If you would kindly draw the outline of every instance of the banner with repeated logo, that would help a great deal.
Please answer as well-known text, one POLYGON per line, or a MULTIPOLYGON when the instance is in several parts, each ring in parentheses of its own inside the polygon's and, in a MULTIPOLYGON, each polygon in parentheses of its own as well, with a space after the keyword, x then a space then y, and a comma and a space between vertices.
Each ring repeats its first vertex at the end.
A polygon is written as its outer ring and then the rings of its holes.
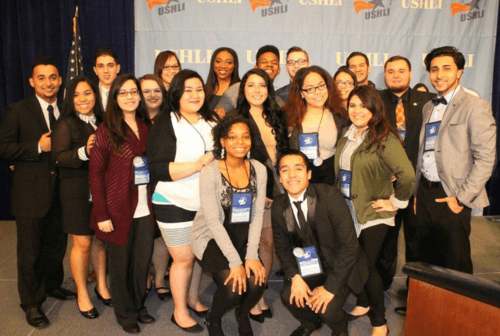
POLYGON ((371 67, 370 79, 379 88, 384 88, 383 67, 385 60, 394 55, 406 56, 412 62, 412 75, 411 86, 421 82, 433 90, 422 62, 426 54, 433 48, 448 45, 455 46, 465 55, 466 65, 460 84, 477 92, 484 98, 491 101, 496 29, 497 25, 498 1, 492 0, 135 0, 136 34, 135 39, 135 68, 137 77, 152 72, 156 55, 163 50, 172 50, 177 54, 183 67, 198 71, 203 78, 207 78, 212 51, 225 45, 234 49, 238 52, 240 77, 255 64, 255 55, 259 47, 268 44, 276 45, 281 50, 281 72, 275 82, 275 89, 288 84, 289 78, 285 68, 285 55, 289 47, 296 45, 308 51, 311 64, 322 66, 332 74, 344 63, 350 52, 361 51, 368 55, 371 67))

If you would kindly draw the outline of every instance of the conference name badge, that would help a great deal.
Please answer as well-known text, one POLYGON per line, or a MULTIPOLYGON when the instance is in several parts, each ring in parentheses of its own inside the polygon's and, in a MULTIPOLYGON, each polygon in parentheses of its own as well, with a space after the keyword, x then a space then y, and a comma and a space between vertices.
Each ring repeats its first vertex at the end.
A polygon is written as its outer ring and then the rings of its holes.
POLYGON ((300 275, 304 278, 316 275, 323 273, 321 265, 315 246, 311 246, 302 248, 298 247, 293 249, 293 253, 297 261, 299 269, 300 275))
POLYGON ((406 133, 406 131, 398 131, 399 135, 400 135, 402 140, 404 141, 406 133))
POLYGON ((231 224, 239 224, 250 223, 251 216, 252 198, 252 193, 234 193, 232 197, 231 220, 231 224))
POLYGON ((300 149, 300 151, 306 155, 308 159, 312 161, 316 160, 319 156, 318 139, 318 133, 305 133, 299 135, 300 149))
POLYGON ((147 157, 145 156, 137 156, 133 158, 134 176, 134 185, 141 185, 148 184, 150 181, 150 177, 147 162, 147 157))
POLYGON ((437 121, 439 122, 430 123, 426 124, 425 129, 425 151, 430 151, 434 150, 435 146, 435 144, 439 131, 441 121, 437 121))
POLYGON ((341 192, 344 196, 346 198, 350 199, 351 197, 350 192, 352 175, 350 171, 342 170, 340 172, 341 188, 341 192))

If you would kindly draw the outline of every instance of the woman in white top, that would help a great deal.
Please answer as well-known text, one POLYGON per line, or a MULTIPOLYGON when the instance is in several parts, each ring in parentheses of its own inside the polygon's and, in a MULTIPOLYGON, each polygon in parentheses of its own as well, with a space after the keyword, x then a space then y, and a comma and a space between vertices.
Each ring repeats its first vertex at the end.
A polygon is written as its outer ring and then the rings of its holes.
POLYGON ((187 309, 191 308, 198 316, 204 316, 208 310, 198 299, 197 295, 202 268, 196 263, 194 275, 193 273, 194 255, 190 246, 190 236, 193 220, 200 207, 199 188, 199 171, 214 159, 212 152, 213 143, 211 131, 218 118, 209 108, 206 100, 203 82, 199 74, 191 70, 182 70, 173 79, 168 93, 167 110, 172 112, 160 115, 151 130, 147 148, 153 193, 153 210, 159 227, 173 261, 170 274, 170 284, 175 306, 171 321, 185 331, 192 332, 202 331, 202 327, 190 316, 187 309), (188 290, 191 284, 191 292, 188 298, 188 290))

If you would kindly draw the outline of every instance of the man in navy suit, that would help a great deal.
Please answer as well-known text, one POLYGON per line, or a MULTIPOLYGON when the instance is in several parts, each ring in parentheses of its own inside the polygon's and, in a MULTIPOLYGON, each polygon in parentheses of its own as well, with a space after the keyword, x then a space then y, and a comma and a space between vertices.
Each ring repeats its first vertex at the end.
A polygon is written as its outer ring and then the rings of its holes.
POLYGON ((0 159, 12 162, 14 166, 12 193, 12 213, 16 218, 17 237, 18 287, 22 308, 25 312, 29 325, 40 328, 50 324, 40 307, 47 295, 60 299, 76 298, 76 293, 61 288, 64 275, 62 262, 65 254, 67 238, 62 231, 59 199, 57 195, 56 172, 51 162, 51 131, 60 113, 57 102, 57 94, 62 81, 54 60, 45 56, 39 56, 32 65, 32 73, 29 81, 36 94, 6 107, 0 125, 0 159))

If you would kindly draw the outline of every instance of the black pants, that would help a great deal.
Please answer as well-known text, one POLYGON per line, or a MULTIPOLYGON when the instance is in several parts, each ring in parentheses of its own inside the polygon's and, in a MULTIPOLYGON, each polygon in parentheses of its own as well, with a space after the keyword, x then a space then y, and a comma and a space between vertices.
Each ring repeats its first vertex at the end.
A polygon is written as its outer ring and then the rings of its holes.
POLYGON ((418 261, 418 246, 416 218, 413 212, 413 206, 414 198, 412 197, 409 201, 407 208, 403 209, 399 209, 395 218, 395 227, 390 227, 384 242, 377 261, 377 269, 381 276, 384 290, 387 290, 391 286, 397 267, 398 244, 399 232, 403 225, 405 244, 405 258, 406 262, 418 261))
POLYGON ((115 315, 118 323, 123 326, 129 325, 137 322, 137 317, 147 312, 143 306, 147 280, 153 249, 153 242, 155 230, 155 224, 149 215, 145 217, 133 219, 131 230, 127 246, 106 242, 106 246, 108 257, 110 284, 111 294, 113 299, 115 315))
POLYGON ((67 235, 63 233, 61 221, 61 209, 58 196, 54 194, 54 200, 46 216, 42 218, 16 217, 17 238, 18 287, 21 303, 21 307, 25 310, 42 304, 46 297, 46 290, 53 289, 61 286, 64 277, 63 260, 67 245, 67 235))
MULTIPOLYGON (((324 314, 322 312, 316 313, 307 306, 304 308, 297 307, 294 303, 290 304, 291 287, 292 281, 285 281, 284 286, 281 292, 281 299, 284 304, 290 311, 295 318, 300 321, 301 324, 310 329, 313 330, 320 326, 322 322, 328 325, 335 334, 340 334, 342 331, 347 330, 347 321, 345 311, 342 309, 344 304, 350 291, 347 286, 339 293, 334 297, 332 301, 328 304, 327 309, 324 314)), ((311 290, 324 284, 326 278, 325 275, 314 277, 304 279, 311 290)))
POLYGON ((370 307, 370 311, 368 313, 372 326, 375 327, 386 325, 383 287, 381 278, 376 266, 376 261, 380 252, 381 248, 390 226, 384 224, 380 224, 362 230, 359 239, 360 246, 362 247, 367 257, 369 265, 370 275, 365 285, 363 290, 358 297, 357 306, 370 307))
POLYGON ((438 203, 434 199, 447 197, 447 196, 442 186, 430 186, 422 181, 419 184, 417 192, 417 218, 420 256, 419 261, 472 274, 473 268, 471 257, 471 251, 469 238, 471 230, 471 209, 466 207, 458 214, 453 213, 446 203, 438 203))

